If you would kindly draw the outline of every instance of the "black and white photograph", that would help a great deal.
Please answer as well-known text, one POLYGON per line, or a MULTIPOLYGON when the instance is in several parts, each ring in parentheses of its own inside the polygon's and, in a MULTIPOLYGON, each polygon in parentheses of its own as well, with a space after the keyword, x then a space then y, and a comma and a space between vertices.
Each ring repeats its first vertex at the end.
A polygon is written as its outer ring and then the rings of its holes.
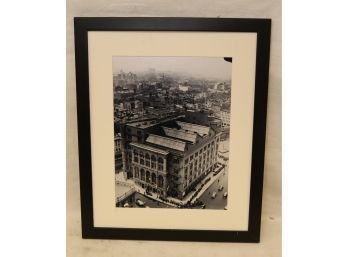
POLYGON ((232 57, 138 57, 112 56, 113 79, 114 119, 115 173, 115 206, 125 208, 170 208, 227 210, 229 159, 229 146, 231 95, 232 57))

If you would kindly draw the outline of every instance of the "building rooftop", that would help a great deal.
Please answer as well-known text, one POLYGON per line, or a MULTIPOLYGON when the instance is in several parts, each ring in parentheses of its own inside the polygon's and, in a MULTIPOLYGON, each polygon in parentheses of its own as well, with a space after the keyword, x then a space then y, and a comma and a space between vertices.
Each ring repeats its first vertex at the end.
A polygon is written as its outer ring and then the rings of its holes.
POLYGON ((176 121, 176 122, 181 128, 181 129, 197 133, 198 134, 203 137, 207 135, 209 135, 210 128, 208 127, 195 124, 183 122, 181 121, 176 121))
POLYGON ((187 141, 192 143, 196 143, 197 141, 197 134, 191 131, 186 131, 182 129, 178 129, 165 127, 162 126, 162 127, 164 131, 165 135, 171 137, 187 141))
POLYGON ((146 128, 156 125, 157 123, 156 119, 152 119, 154 120, 140 121, 128 123, 126 124, 129 126, 140 128, 146 128))
POLYGON ((180 151, 185 151, 186 143, 186 142, 178 140, 151 134, 150 134, 146 140, 147 143, 151 143, 157 145, 166 147, 172 149, 180 151))
POLYGON ((146 150, 157 153, 164 155, 170 154, 168 153, 170 152, 160 149, 147 145, 139 143, 130 143, 130 145, 141 149, 146 150))

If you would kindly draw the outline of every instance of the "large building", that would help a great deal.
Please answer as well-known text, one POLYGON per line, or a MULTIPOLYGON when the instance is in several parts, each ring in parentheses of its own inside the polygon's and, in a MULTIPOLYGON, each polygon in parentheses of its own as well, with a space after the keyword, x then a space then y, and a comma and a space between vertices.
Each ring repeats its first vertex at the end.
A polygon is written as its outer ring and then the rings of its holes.
POLYGON ((225 127, 229 127, 230 125, 230 112, 224 111, 220 111, 219 114, 219 116, 222 122, 222 126, 225 127))
POLYGON ((132 178, 136 183, 148 191, 155 192, 165 197, 170 196, 181 198, 185 196, 197 183, 213 170, 217 163, 217 156, 220 139, 220 133, 218 129, 187 122, 184 117, 173 117, 160 120, 156 119, 135 122, 124 124, 121 131, 124 145, 123 150, 123 168, 128 178, 132 178))
POLYGON ((115 156, 115 171, 118 172, 122 167, 122 141, 121 134, 117 132, 114 138, 115 142, 114 144, 115 150, 114 148, 115 156))

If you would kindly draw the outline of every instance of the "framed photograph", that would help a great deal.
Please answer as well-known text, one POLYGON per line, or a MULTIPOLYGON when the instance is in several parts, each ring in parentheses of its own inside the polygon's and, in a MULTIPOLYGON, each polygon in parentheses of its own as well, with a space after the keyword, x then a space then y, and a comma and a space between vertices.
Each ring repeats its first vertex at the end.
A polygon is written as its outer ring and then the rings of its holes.
POLYGON ((75 47, 79 153, 82 230, 82 238, 234 242, 260 242, 260 232, 265 143, 271 19, 189 18, 77 18, 75 20, 75 47))

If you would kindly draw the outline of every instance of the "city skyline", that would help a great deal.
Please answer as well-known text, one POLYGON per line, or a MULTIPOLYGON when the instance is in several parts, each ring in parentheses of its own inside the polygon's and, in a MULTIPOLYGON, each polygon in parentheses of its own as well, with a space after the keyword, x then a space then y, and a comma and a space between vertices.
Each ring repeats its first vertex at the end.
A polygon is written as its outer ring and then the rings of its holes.
POLYGON ((145 57, 127 57, 113 56, 112 62, 113 66, 113 75, 118 75, 121 71, 126 72, 140 73, 147 72, 151 69, 154 69, 158 72, 167 72, 187 74, 197 78, 212 79, 231 80, 231 71, 232 73, 231 63, 224 60, 224 57, 165 57, 167 56, 159 57, 153 57, 149 56, 145 57))

